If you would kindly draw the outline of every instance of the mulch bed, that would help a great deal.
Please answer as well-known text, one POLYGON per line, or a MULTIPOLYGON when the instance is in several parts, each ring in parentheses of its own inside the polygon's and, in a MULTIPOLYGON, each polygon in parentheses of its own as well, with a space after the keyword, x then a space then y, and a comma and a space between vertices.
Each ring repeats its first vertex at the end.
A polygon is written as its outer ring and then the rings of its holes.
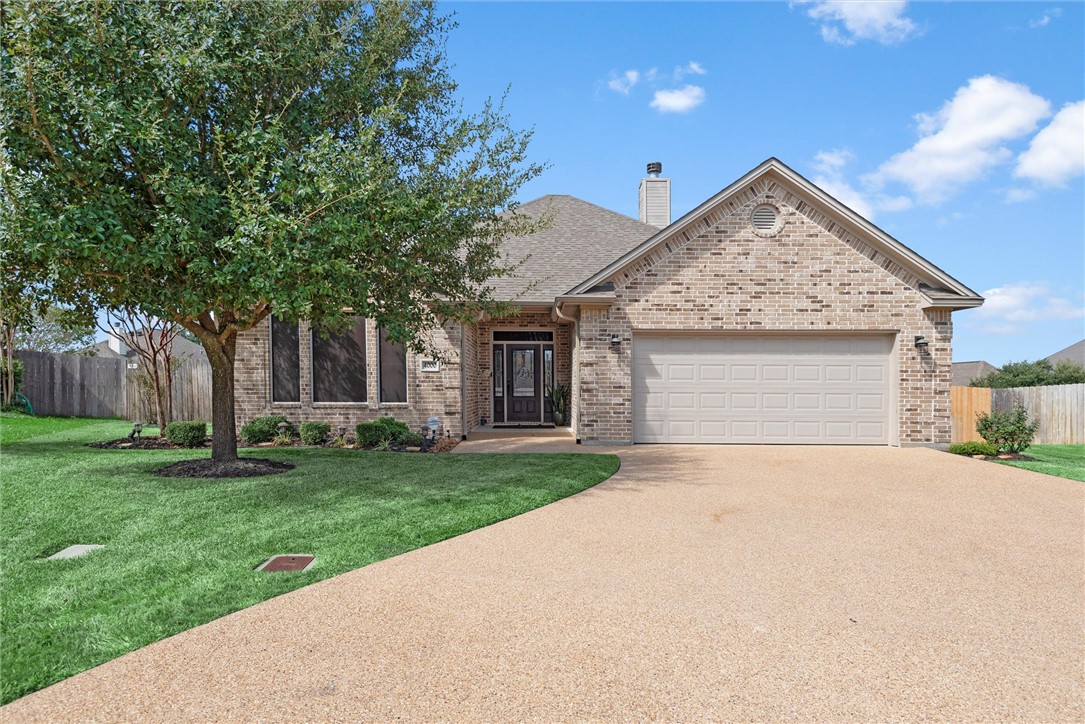
POLYGON ((165 450, 169 450, 186 449, 182 446, 170 442, 166 437, 152 436, 145 436, 138 440, 129 439, 128 437, 103 442, 91 443, 87 446, 94 448, 107 449, 165 450))
POLYGON ((1036 459, 1029 456, 1017 453, 1011 454, 1004 453, 996 456, 990 456, 978 455, 972 456, 974 459, 996 461, 1000 460, 1025 461, 1033 461, 1036 459))
POLYGON ((240 458, 236 461, 229 463, 218 463, 208 459, 186 460, 166 466, 156 471, 155 475, 163 477, 210 478, 227 478, 250 477, 282 473, 294 468, 292 463, 256 458, 240 458))

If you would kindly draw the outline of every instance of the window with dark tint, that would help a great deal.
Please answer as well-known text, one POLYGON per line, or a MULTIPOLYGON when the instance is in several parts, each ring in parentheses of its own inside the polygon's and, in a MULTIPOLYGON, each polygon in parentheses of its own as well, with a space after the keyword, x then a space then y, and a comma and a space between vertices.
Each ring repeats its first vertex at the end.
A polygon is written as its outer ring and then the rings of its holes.
POLYGON ((382 327, 380 330, 379 365, 380 402, 395 403, 402 403, 407 402, 407 383, 406 350, 402 345, 389 341, 386 332, 382 327))
POLYGON ((353 328, 339 335, 332 334, 323 340, 315 328, 312 333, 312 393, 314 402, 367 402, 366 342, 364 318, 358 318, 353 328))
POLYGON ((553 331, 534 331, 519 330, 515 331, 493 331, 493 341, 497 342, 508 341, 553 341, 553 331))
POLYGON ((300 402, 300 367, 299 330, 297 324, 277 320, 273 317, 271 321, 271 359, 272 377, 271 381, 273 402, 300 402))

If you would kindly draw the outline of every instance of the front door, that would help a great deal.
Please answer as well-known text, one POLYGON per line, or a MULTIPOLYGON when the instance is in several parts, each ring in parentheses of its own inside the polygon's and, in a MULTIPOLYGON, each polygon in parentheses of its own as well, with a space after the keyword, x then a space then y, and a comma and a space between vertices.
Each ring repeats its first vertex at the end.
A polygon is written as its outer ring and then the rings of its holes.
POLYGON ((510 422, 542 422, 542 391, 540 345, 523 345, 507 344, 506 349, 506 420, 510 422))

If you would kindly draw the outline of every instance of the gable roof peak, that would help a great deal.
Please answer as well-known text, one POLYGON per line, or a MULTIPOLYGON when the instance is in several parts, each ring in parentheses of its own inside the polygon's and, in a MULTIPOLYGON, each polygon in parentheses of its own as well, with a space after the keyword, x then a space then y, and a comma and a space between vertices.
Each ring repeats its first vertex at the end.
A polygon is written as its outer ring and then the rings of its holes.
POLYGON ((981 306, 983 299, 978 294, 903 244, 776 158, 772 156, 625 255, 569 291, 570 295, 581 294, 603 282, 607 281, 645 256, 653 249, 698 223, 709 213, 768 174, 773 173, 788 186, 806 196, 870 240, 893 261, 908 269, 929 286, 940 290, 935 299, 927 294, 931 306, 961 308, 981 306))

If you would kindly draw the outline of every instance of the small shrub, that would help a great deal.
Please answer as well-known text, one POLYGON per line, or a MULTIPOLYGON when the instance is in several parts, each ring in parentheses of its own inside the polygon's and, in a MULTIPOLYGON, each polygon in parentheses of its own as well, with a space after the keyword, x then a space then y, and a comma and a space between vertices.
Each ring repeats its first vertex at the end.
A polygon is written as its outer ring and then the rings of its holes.
POLYGON ((323 443, 330 433, 331 427, 330 423, 320 422, 303 422, 300 426, 300 436, 303 444, 315 446, 324 444, 323 443))
POLYGON ((290 424, 288 431, 291 435, 296 434, 296 430, 286 417, 280 415, 255 418, 241 428, 240 435, 245 442, 252 444, 271 442, 278 434, 278 424, 284 422, 290 424))
POLYGON ((996 446, 986 442, 972 441, 966 441, 968 442, 954 443, 949 446, 949 452, 954 454, 971 456, 974 455, 980 455, 993 456, 998 454, 998 450, 996 446))
POLYGON ((201 447, 204 443, 207 433, 207 423, 200 421, 175 421, 165 426, 164 435, 171 443, 189 448, 201 447))
POLYGON ((1010 453, 1019 453, 1028 448, 1031 444, 1039 425, 1038 421, 1029 422, 1027 412, 1018 400, 1011 411, 995 411, 989 414, 981 414, 977 416, 976 431, 989 443, 1002 451, 1010 453))
POLYGON ((288 430, 275 435, 272 441, 275 446, 293 446, 294 438, 288 430))
MULTIPOLYGON (((12 367, 14 380, 14 387, 12 392, 16 392, 21 391, 23 382, 25 369, 22 360, 14 359, 12 367)), ((6 356, 0 356, 0 377, 3 381, 3 385, 7 385, 7 361, 6 356)))
POLYGON ((385 443, 401 440, 405 436, 410 434, 410 430, 406 423, 399 421, 392 417, 383 417, 371 422, 360 423, 356 428, 358 444, 365 448, 373 448, 385 443))
POLYGON ((407 447, 422 447, 423 441, 423 435, 420 433, 410 432, 398 438, 398 442, 407 447))

